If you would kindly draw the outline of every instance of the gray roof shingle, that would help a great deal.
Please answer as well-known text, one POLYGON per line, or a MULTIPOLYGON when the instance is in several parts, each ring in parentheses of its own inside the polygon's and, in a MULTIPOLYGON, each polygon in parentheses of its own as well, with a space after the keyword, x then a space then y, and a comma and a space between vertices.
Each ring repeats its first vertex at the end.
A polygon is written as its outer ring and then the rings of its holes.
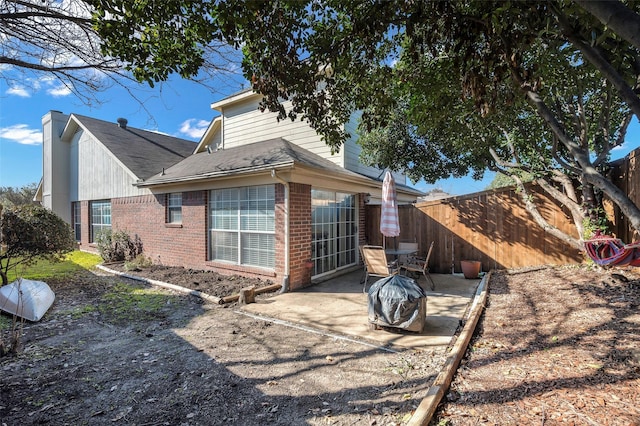
POLYGON ((216 151, 209 154, 205 151, 191 156, 164 171, 164 174, 157 175, 147 180, 144 184, 154 184, 203 179, 216 176, 227 175, 260 170, 276 167, 299 164, 327 171, 327 172, 362 178, 363 176, 345 169, 326 159, 294 144, 282 138, 277 138, 264 141, 216 151))
POLYGON ((129 127, 123 128, 114 122, 108 122, 80 115, 72 114, 76 119, 108 149, 116 157, 140 179, 145 180, 152 176, 190 156, 197 145, 195 142, 145 130, 129 127))

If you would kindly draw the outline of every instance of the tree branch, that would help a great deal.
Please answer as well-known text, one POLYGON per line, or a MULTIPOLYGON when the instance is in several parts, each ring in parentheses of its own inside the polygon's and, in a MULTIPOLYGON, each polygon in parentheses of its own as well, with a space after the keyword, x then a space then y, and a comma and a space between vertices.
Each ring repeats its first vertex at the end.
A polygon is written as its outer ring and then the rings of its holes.
POLYGON ((640 99, 618 72, 595 48, 588 44, 583 42, 575 33, 567 21, 565 16, 555 7, 550 7, 556 16, 561 30, 565 37, 582 52, 585 58, 601 72, 605 77, 618 91, 620 95, 638 117, 640 117, 640 99))
POLYGON ((621 2, 616 0, 574 0, 575 3, 594 16, 618 35, 640 50, 640 16, 621 2))
POLYGON ((530 213, 537 224, 542 227, 543 230, 553 236, 567 243, 578 250, 584 251, 584 247, 579 240, 565 233, 556 227, 551 225, 540 213, 536 205, 532 200, 532 195, 528 192, 526 187, 520 178, 515 175, 510 176, 515 180, 516 184, 520 191, 522 200, 525 204, 526 210, 530 213))

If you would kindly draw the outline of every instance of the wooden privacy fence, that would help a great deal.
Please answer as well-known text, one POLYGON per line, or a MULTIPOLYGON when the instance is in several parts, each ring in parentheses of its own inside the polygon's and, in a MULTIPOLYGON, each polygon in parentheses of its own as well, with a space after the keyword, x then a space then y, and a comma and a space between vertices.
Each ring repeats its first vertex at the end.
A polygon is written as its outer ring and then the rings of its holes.
MULTIPOLYGON (((636 206, 640 205, 640 180, 638 176, 640 172, 640 149, 636 149, 629 154, 624 158, 611 163, 611 181, 626 194, 636 206)), ((633 230, 628 220, 622 213, 619 208, 612 203, 608 203, 607 213, 612 223, 612 232, 624 242, 629 243, 640 240, 640 237, 633 230)))
MULTIPOLYGON (((431 241, 435 242, 430 265, 432 271, 438 273, 460 272, 460 260, 480 260, 484 271, 492 269, 504 269, 547 264, 569 264, 582 262, 583 256, 579 251, 545 232, 533 219, 525 208, 519 195, 512 187, 408 205, 398 207, 401 235, 396 238, 387 238, 386 245, 393 245, 401 241, 418 241, 420 254, 424 255, 431 241)), ((578 235, 570 218, 555 201, 539 193, 534 193, 535 201, 543 217, 552 225, 571 235, 578 235)), ((380 205, 367 205, 365 238, 369 244, 383 245, 383 237, 379 231, 380 219, 380 205)))

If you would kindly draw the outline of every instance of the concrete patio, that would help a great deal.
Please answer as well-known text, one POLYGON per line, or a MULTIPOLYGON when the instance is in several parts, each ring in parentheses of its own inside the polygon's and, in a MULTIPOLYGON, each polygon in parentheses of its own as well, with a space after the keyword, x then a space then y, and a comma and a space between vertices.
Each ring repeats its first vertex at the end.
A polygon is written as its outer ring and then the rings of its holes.
MULTIPOLYGON (((430 274, 435 283, 435 291, 427 290, 427 313, 425 329, 420 333, 406 331, 399 329, 370 330, 368 319, 368 295, 363 292, 363 287, 360 282, 362 271, 358 270, 304 289, 277 295, 240 308, 242 313, 268 320, 275 320, 336 336, 347 336, 383 348, 393 350, 416 349, 427 349, 449 345, 476 292, 480 279, 466 279, 460 274, 430 274)), ((418 282, 425 288, 425 280, 423 276, 418 282)), ((370 278, 368 287, 375 282, 376 278, 370 278)))

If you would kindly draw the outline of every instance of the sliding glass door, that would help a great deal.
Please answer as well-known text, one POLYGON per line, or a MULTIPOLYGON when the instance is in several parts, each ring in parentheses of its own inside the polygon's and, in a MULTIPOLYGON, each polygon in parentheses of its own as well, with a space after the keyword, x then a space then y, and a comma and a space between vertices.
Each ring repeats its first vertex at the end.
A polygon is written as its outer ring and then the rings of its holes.
POLYGON ((321 190, 312 190, 312 260, 314 264, 312 272, 313 276, 324 274, 356 263, 357 257, 357 208, 355 195, 321 190))

